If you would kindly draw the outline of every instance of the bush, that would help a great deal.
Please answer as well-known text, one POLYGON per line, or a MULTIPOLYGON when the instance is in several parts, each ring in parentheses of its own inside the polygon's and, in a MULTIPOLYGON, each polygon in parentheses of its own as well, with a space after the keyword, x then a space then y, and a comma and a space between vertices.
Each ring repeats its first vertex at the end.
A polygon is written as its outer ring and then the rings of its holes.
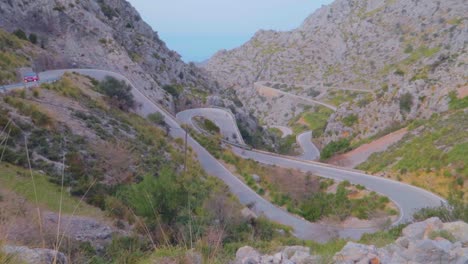
POLYGON ((220 133, 220 129, 215 123, 208 119, 204 119, 204 123, 203 123, 205 128, 210 132, 213 133, 220 133))
POLYGON ((26 33, 22 30, 20 29, 18 29, 14 31, 13 34, 19 38, 24 40, 28 40, 26 33))
POLYGON ((108 76, 98 86, 98 90, 109 97, 112 104, 122 110, 128 111, 130 109, 134 108, 136 105, 134 98, 131 92, 131 87, 124 81, 120 81, 112 77, 108 76))
POLYGON ((414 49, 412 45, 410 44, 408 44, 405 49, 404 52, 408 54, 408 53, 412 53, 414 49))
POLYGON ((449 98, 449 105, 450 109, 455 110, 459 109, 463 109, 468 108, 468 96, 465 97, 461 99, 459 99, 456 92, 455 91, 451 91, 448 96, 449 98))
POLYGON ((156 112, 148 115, 148 119, 152 122, 159 125, 164 125, 165 123, 165 119, 164 115, 159 112, 156 112))
POLYGON ((354 124, 358 122, 358 116, 356 114, 353 114, 349 115, 344 118, 343 117, 343 122, 346 126, 350 127, 354 125, 354 124))
POLYGON ((29 41, 33 44, 37 44, 37 39, 38 41, 37 35, 36 35, 32 33, 29 35, 29 41))
POLYGON ((410 93, 408 92, 404 94, 400 97, 400 110, 402 113, 405 112, 407 113, 410 112, 413 105, 413 95, 410 93))
POLYGON ((414 214, 415 221, 422 221, 429 218, 434 217, 438 217, 444 222, 450 222, 460 220, 468 223, 468 205, 461 200, 450 197, 448 200, 449 205, 441 205, 440 207, 432 208, 423 208, 414 214))
POLYGON ((114 9, 110 6, 105 3, 104 0, 98 0, 98 2, 100 6, 102 12, 108 19, 112 20, 114 17, 118 17, 119 15, 116 9, 114 9))
POLYGON ((350 146, 350 143, 349 139, 342 139, 338 141, 333 141, 326 145, 322 151, 321 154, 321 159, 323 160, 327 159, 331 157, 336 153, 344 152, 348 150, 350 146))
POLYGON ((183 89, 181 86, 173 85, 165 85, 164 87, 163 85, 163 89, 174 97, 177 98, 178 98, 183 89))
POLYGON ((402 76, 406 75, 405 74, 405 72, 401 69, 397 69, 395 72, 395 74, 402 76))

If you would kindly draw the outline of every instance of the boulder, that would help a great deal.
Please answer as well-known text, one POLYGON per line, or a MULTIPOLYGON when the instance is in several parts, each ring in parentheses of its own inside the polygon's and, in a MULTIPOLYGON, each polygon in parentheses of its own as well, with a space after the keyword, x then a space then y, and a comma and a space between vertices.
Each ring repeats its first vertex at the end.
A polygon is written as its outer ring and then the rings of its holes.
POLYGON ((259 183, 261 181, 261 177, 259 175, 255 174, 253 174, 252 177, 256 183, 259 183))
MULTIPOLYGON (((109 244, 112 240, 112 234, 119 232, 113 229, 112 227, 96 220, 92 218, 75 216, 61 216, 61 231, 68 237, 81 242, 90 242, 93 247, 97 250, 103 250, 105 246, 109 244)), ((57 213, 48 212, 44 214, 44 223, 46 227, 52 228, 56 228, 59 218, 57 213)))
POLYGON ((462 243, 468 243, 468 224, 464 222, 460 221, 449 223, 444 223, 442 229, 447 231, 451 233, 455 238, 456 240, 461 242, 462 243))
POLYGON ((301 258, 310 256, 310 248, 301 246, 287 246, 289 247, 285 247, 282 251, 282 255, 284 259, 292 259, 295 255, 296 257, 297 258, 301 258))
POLYGON ((38 248, 32 249, 22 246, 10 246, 6 245, 2 249, 5 253, 14 255, 19 260, 25 263, 30 264, 53 264, 55 256, 57 256, 56 264, 68 264, 67 257, 62 253, 58 252, 54 250, 38 248))
POLYGON ((443 225, 442 221, 438 218, 437 217, 433 217, 426 220, 422 222, 414 223, 409 225, 403 229, 403 236, 411 240, 419 239, 423 239, 423 238, 428 236, 428 234, 432 231, 440 230, 441 229, 443 225))
POLYGON ((335 263, 359 263, 363 261, 368 263, 370 259, 376 257, 377 253, 377 250, 375 246, 364 245, 352 242, 348 242, 343 249, 334 256, 335 263), (367 255, 372 254, 371 257, 367 255))
POLYGON ((449 263, 450 257, 450 250, 452 246, 450 242, 446 240, 437 241, 433 240, 425 239, 410 243, 408 250, 405 253, 406 256, 410 258, 411 261, 418 263, 449 263))
POLYGON ((261 259, 261 255, 254 249, 253 248, 248 246, 244 246, 244 247, 239 248, 237 252, 236 253, 236 264, 255 264, 260 263, 261 259))

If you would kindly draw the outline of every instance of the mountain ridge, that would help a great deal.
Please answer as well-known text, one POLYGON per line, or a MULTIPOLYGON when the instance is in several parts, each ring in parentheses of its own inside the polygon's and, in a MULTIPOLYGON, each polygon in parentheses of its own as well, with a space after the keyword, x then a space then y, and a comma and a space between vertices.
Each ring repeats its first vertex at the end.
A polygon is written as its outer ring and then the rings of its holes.
POLYGON ((255 116, 262 120, 274 119, 266 125, 285 125, 284 121, 278 120, 268 114, 269 107, 282 108, 285 115, 295 116, 298 111, 292 111, 292 105, 279 105, 262 99, 253 88, 253 83, 259 81, 277 82, 293 85, 298 83, 307 84, 306 88, 299 90, 298 95, 307 96, 307 92, 315 89, 324 90, 324 94, 333 89, 347 88, 368 89, 375 91, 376 95, 371 98, 360 96, 346 104, 340 104, 337 112, 330 116, 321 143, 326 143, 355 134, 357 139, 367 138, 383 130, 393 123, 401 123, 418 118, 427 118, 434 114, 448 110, 448 93, 466 85, 466 39, 468 35, 466 28, 466 6, 459 1, 420 1, 402 0, 396 1, 374 0, 338 1, 320 8, 307 18, 299 28, 288 32, 260 31, 249 41, 240 47, 229 51, 222 51, 213 56, 204 67, 224 86, 236 90, 242 102, 255 112, 255 116), (357 115, 359 120, 354 126, 346 126, 341 120, 351 114, 357 115), (411 104, 409 108, 400 109, 399 103, 407 92, 411 95, 411 104))

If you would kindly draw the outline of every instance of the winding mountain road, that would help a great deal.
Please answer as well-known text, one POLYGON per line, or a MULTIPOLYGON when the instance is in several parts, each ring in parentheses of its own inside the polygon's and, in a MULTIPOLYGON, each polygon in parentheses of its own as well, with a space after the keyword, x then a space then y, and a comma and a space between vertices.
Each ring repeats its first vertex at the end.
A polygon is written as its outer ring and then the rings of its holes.
MULTIPOLYGON (((323 177, 339 180, 348 180, 353 183, 363 185, 367 188, 387 196, 400 208, 401 215, 397 223, 411 220, 414 211, 424 207, 438 206, 445 200, 425 190, 399 182, 377 177, 354 171, 315 162, 306 161, 265 152, 232 147, 234 152, 241 157, 253 159, 266 164, 273 164, 288 168, 295 168, 305 171, 309 171, 323 177)), ((254 204, 254 211, 258 214, 262 214, 271 220, 292 227, 296 237, 303 239, 324 242, 336 236, 358 238, 364 233, 377 231, 373 228, 361 229, 346 229, 312 223, 289 213, 266 200, 252 190, 227 169, 192 137, 188 136, 188 144, 197 155, 199 162, 208 174, 215 176, 222 180, 239 199, 242 204, 254 204)), ((152 101, 141 92, 125 77, 120 74, 101 70, 86 69, 48 71, 40 74, 42 80, 49 82, 59 79, 66 72, 74 72, 94 78, 102 81, 107 75, 125 81, 131 85, 135 100, 142 106, 136 111, 145 118, 148 114, 159 112, 165 117, 165 122, 170 128, 170 135, 175 138, 184 138, 187 132, 181 128, 178 121, 169 113, 152 101)), ((23 83, 8 86, 7 91, 24 87, 23 83)), ((235 121, 227 117, 228 122, 233 122, 232 126, 236 126, 235 121)))
POLYGON ((275 128, 281 131, 282 135, 282 138, 284 138, 290 135, 293 135, 293 130, 291 128, 284 126, 268 126, 271 128, 275 128))
POLYGON ((320 152, 318 148, 313 144, 312 139, 312 131, 308 131, 298 135, 296 138, 297 143, 300 145, 303 150, 303 153, 299 156, 301 159, 314 161, 312 160, 318 160, 320 157, 320 152))
POLYGON ((269 91, 274 94, 288 96, 308 104, 319 105, 321 105, 335 111, 337 110, 337 107, 330 104, 315 100, 302 96, 300 96, 286 92, 273 88, 267 86, 260 82, 256 82, 258 83, 254 83, 254 87, 258 90, 269 91))

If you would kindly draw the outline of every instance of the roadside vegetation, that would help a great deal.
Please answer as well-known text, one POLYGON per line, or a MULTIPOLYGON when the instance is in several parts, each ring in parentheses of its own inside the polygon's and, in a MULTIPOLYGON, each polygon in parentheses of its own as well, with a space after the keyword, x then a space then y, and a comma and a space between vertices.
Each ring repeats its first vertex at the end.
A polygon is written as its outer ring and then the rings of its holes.
POLYGON ((0 85, 4 85, 14 83, 18 81, 17 74, 17 68, 23 67, 30 66, 31 62, 29 60, 30 55, 22 50, 23 46, 31 44, 26 41, 19 38, 15 35, 0 29, 0 85))
POLYGON ((329 118, 333 111, 325 107, 321 106, 315 106, 308 109, 303 113, 295 117, 289 121, 289 125, 293 130, 295 134, 298 134, 305 131, 312 130, 313 132, 313 137, 317 138, 323 135, 329 118))
POLYGON ((240 176, 243 181, 259 194, 263 196, 277 205, 283 207, 292 213, 299 215, 312 222, 327 218, 332 218, 340 222, 351 216, 361 219, 370 219, 378 215, 396 215, 398 212, 390 206, 390 202, 388 198, 366 190, 363 186, 354 186, 346 181, 335 184, 333 180, 324 179, 309 173, 307 174, 299 171, 273 166, 269 166, 261 165, 257 162, 250 160, 245 160, 238 157, 229 150, 224 150, 222 160, 228 164, 234 166, 236 174, 240 176), (294 178, 293 182, 290 178, 294 178), (330 188, 333 184, 334 188, 330 188))
MULTIPOLYGON (((36 220, 36 206, 41 211, 47 211, 64 214, 103 218, 130 232, 128 236, 116 236, 110 245, 100 252, 79 241, 69 241, 59 249, 64 252, 77 252, 70 255, 73 261, 85 260, 94 263, 135 263, 152 258, 152 253, 166 248, 169 255, 191 247, 202 254, 203 261, 209 263, 222 263, 233 256, 239 245, 258 243, 279 243, 279 239, 288 238, 290 229, 262 218, 252 219, 243 217, 240 211, 243 208, 223 183, 205 173, 189 149, 187 163, 184 162, 184 149, 182 140, 172 140, 167 137, 162 118, 154 113, 147 121, 131 111, 134 102, 128 94, 128 86, 109 78, 102 82, 72 74, 64 76, 61 81, 32 90, 14 92, 2 96, 0 104, 0 174, 0 197, 5 197, 9 204, 0 208, 24 208, 27 213, 22 220, 0 217, 2 226, 8 227, 13 221, 33 227, 28 241, 18 240, 13 242, 29 246, 55 248, 55 237, 47 237, 44 246, 36 220), (25 207, 18 207, 19 200, 10 203, 9 194, 25 198, 25 207), (29 168, 30 162, 34 179, 32 183, 29 168), (60 188, 63 179, 65 193, 60 188), (25 142, 29 150, 26 156, 25 142), (67 165, 62 173, 62 164, 67 165)), ((223 153, 219 147, 220 139, 200 137, 199 142, 207 145, 210 151, 223 153)))
MULTIPOLYGON (((465 165, 468 164, 468 147, 466 127, 468 127, 466 116, 463 109, 458 110, 453 110, 440 115, 435 115, 428 120, 418 120, 413 122, 409 127, 411 132, 400 141, 382 153, 374 154, 364 163, 357 168, 373 173, 383 172, 398 180, 422 187, 445 197, 452 195, 458 197, 467 201, 468 167, 465 165)), ((458 105, 462 99, 456 99, 455 104, 452 100, 451 105, 458 105)))

